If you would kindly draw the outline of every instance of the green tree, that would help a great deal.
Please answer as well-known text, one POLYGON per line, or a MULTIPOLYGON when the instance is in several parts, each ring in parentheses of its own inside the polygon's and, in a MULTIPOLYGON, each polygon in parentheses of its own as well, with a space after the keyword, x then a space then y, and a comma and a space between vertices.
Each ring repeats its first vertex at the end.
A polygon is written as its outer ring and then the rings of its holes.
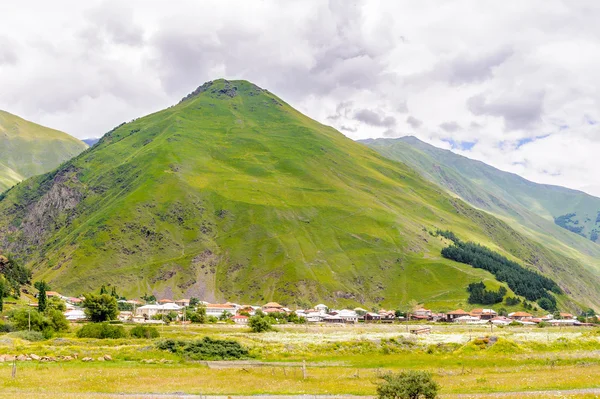
POLYGON ((47 300, 47 304, 46 311, 47 312, 50 310, 57 310, 61 312, 65 312, 66 310, 66 306, 65 302, 61 299, 57 297, 52 297, 47 300))
POLYGON ((39 293, 38 291, 38 311, 43 313, 46 309, 47 305, 47 301, 46 290, 47 284, 43 281, 42 280, 38 286, 39 293))
POLYGON ((555 309, 555 305, 552 301, 545 297, 541 297, 537 302, 538 305, 543 309, 549 311, 554 311, 555 309))
POLYGON ((377 394, 379 399, 422 399, 420 398, 431 399, 436 398, 440 386, 433 380, 430 372, 420 371, 414 371, 404 371, 396 374, 392 373, 385 374, 380 377, 382 381, 377 385, 377 394))
POLYGON ((8 293, 8 292, 4 277, 0 275, 0 312, 4 311, 3 310, 3 305, 4 295, 5 297, 8 293))
POLYGON ((102 285, 100 289, 100 295, 108 294, 108 292, 105 285, 102 285))
POLYGON ((272 328, 271 324, 268 319, 269 318, 259 315, 254 315, 256 316, 252 316, 249 320, 249 325, 252 331, 252 332, 259 333, 268 331, 272 330, 272 328))
POLYGON ((196 310, 196 311, 191 314, 189 318, 190 321, 194 323, 206 324, 208 320, 207 321, 206 308, 203 306, 199 306, 196 310))
POLYGON ((116 287, 113 286, 111 290, 111 294, 110 295, 115 298, 118 299, 119 299, 119 295, 117 294, 116 287))
POLYGON ((199 300, 199 299, 195 297, 191 297, 190 300, 189 305, 190 307, 194 307, 198 305, 200 301, 199 300))
POLYGON ((229 319, 232 316, 230 312, 226 311, 223 311, 221 315, 219 316, 219 320, 221 321, 225 321, 229 319))
POLYGON ((97 295, 93 294, 84 295, 84 299, 82 305, 84 308, 86 316, 93 322, 102 322, 116 319, 118 312, 118 306, 116 298, 106 294, 97 295))

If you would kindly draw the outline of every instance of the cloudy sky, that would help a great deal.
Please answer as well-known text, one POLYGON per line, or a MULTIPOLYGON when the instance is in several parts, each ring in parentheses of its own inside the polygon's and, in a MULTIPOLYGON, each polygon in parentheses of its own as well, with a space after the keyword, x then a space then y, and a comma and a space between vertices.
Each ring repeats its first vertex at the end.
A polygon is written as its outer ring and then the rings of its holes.
POLYGON ((410 135, 536 181, 581 189, 600 196, 600 79, 600 4, 596 1, 367 1, 169 1, 21 0, 3 1, 0 17, 0 108, 81 138, 98 137, 118 124, 171 105, 205 81, 221 77, 247 79, 271 91, 311 117, 335 127, 353 139, 410 135))

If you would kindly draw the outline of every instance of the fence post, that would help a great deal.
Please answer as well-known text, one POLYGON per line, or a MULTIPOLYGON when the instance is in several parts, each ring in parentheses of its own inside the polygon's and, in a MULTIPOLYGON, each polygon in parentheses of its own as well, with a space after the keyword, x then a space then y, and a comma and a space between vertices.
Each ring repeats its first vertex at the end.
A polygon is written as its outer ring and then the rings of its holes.
POLYGON ((306 360, 303 360, 303 368, 302 366, 303 374, 303 379, 306 379, 307 377, 306 364, 306 360))

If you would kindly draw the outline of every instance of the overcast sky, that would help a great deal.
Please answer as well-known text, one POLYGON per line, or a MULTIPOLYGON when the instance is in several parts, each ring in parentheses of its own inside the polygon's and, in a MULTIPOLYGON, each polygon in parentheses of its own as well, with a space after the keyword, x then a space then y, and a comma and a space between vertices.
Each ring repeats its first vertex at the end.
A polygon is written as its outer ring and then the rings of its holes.
POLYGON ((81 138, 98 137, 120 123, 172 105, 205 81, 218 78, 247 79, 275 93, 307 115, 335 127, 351 138, 413 136, 538 182, 562 185, 600 195, 600 45, 600 4, 596 1, 342 1, 101 1, 21 0, 2 2, 0 13, 0 108, 81 138))

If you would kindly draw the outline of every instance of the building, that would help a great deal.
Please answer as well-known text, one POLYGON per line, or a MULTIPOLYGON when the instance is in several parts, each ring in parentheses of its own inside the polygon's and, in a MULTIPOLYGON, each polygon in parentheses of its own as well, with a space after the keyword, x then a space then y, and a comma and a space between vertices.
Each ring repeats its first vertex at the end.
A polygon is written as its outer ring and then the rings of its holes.
POLYGON ((190 299, 180 299, 173 302, 179 306, 184 307, 188 307, 190 304, 190 299))
POLYGON ((249 318, 248 316, 238 315, 231 317, 231 320, 234 321, 235 324, 239 324, 243 325, 248 324, 249 318))
POLYGON ((72 310, 67 310, 64 314, 65 318, 69 321, 75 321, 84 320, 87 318, 83 310, 79 309, 70 309, 72 310))
POLYGON ((370 312, 368 312, 364 314, 363 318, 365 322, 376 322, 381 320, 381 315, 378 313, 370 312))
POLYGON ((173 301, 169 299, 160 299, 162 300, 158 300, 159 305, 160 304, 173 303, 173 301))
POLYGON ((507 316, 513 320, 523 320, 530 319, 534 316, 526 312, 524 312, 518 311, 520 312, 513 312, 509 314, 507 316))
POLYGON ((222 316, 225 311, 231 315, 236 315, 237 311, 236 307, 232 304, 227 303, 225 304, 209 304, 205 305, 206 313, 207 316, 211 316, 218 317, 222 316))
POLYGON ((457 309, 446 314, 446 321, 450 322, 454 322, 457 318, 465 316, 470 316, 470 314, 462 309, 457 309))
POLYGON ((283 312, 283 306, 275 302, 270 302, 264 305, 263 304, 262 310, 267 313, 268 312, 283 312))
POLYGON ((322 304, 319 304, 314 307, 314 308, 317 312, 326 313, 327 313, 329 309, 328 308, 326 305, 322 304))
POLYGON ((342 309, 336 316, 342 319, 344 323, 357 323, 358 321, 358 315, 355 311, 346 309, 342 309))
POLYGON ((429 320, 432 316, 432 311, 424 308, 419 308, 412 312, 411 317, 411 319, 418 320, 429 320))
POLYGON ((481 318, 479 319, 486 320, 490 320, 495 317, 497 316, 497 312, 496 312, 492 309, 473 309, 470 313, 471 316, 481 318))
POLYGON ((49 298, 55 297, 62 298, 62 294, 61 296, 58 292, 50 291, 46 291, 46 297, 49 298))
POLYGON ((147 305, 141 306, 135 309, 135 316, 142 316, 146 319, 152 318, 154 316, 158 314, 168 314, 171 312, 180 312, 183 308, 173 303, 166 303, 162 305, 147 305))

